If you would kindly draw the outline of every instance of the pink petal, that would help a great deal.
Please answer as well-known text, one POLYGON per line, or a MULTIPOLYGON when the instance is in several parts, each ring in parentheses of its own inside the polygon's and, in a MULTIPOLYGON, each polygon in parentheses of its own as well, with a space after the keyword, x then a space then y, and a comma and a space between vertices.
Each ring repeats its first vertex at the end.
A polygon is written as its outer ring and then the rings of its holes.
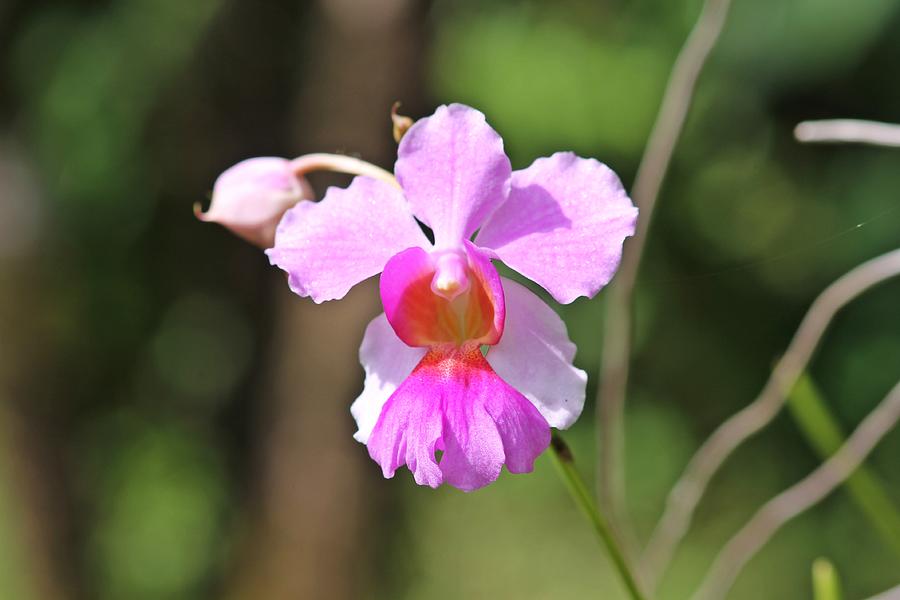
POLYGON ((359 352, 359 357, 366 374, 363 391, 353 403, 350 410, 357 424, 358 430, 353 437, 360 442, 366 443, 381 413, 383 406, 401 383, 410 374, 426 353, 426 349, 409 347, 396 336, 383 313, 370 322, 366 330, 359 352))
POLYGON ((637 213, 615 172, 594 159, 583 159, 566 152, 538 159, 529 168, 512 173, 512 187, 508 201, 497 210, 479 232, 476 242, 479 246, 490 249, 509 266, 543 286, 559 302, 568 303, 580 296, 593 297, 613 276, 620 262, 623 240, 633 234, 637 213))
POLYGON ((548 305, 524 286, 503 278, 507 313, 504 333, 499 343, 488 351, 487 360, 497 374, 532 402, 551 426, 562 430, 571 426, 581 414, 585 400, 587 374, 573 365, 576 347, 569 339, 564 322, 548 305))
POLYGON ((309 296, 316 302, 342 298, 352 286, 380 272, 390 257, 406 248, 430 245, 412 216, 400 190, 385 182, 361 176, 355 178, 347 189, 330 187, 323 200, 317 203, 301 203, 286 213, 277 229, 274 248, 267 251, 270 262, 288 272, 290 289, 302 296, 309 296))
MULTIPOLYGON (((500 378, 495 375, 491 380, 493 389, 485 390, 485 408, 499 431, 503 444, 506 469, 511 473, 527 473, 533 470, 535 460, 550 444, 550 426, 533 404, 524 396, 500 378)), ((445 468, 445 481, 452 484, 445 468)))
POLYGON ((410 248, 395 255, 388 261, 380 278, 380 294, 387 319, 400 339, 410 346, 425 347, 440 343, 450 343, 462 337, 459 320, 452 317, 452 309, 447 299, 434 293, 430 287, 435 274, 434 261, 429 253, 420 248, 410 248))
POLYGON ((443 425, 443 417, 440 399, 435 397, 427 377, 417 377, 415 372, 405 380, 385 405, 367 444, 370 456, 381 466, 384 477, 389 478, 393 477, 397 469, 405 464, 413 474, 416 483, 436 488, 443 482, 443 475, 434 454, 441 440, 443 425))
POLYGON ((395 173, 417 217, 433 229, 437 248, 455 247, 470 236, 495 209, 503 203, 509 192, 511 169, 510 163, 504 152, 502 139, 486 122, 483 113, 464 105, 452 104, 438 107, 433 116, 418 120, 407 132, 400 143, 395 173))
POLYGON ((495 344, 500 340, 504 330, 505 314, 506 314, 504 292, 500 277, 492 263, 490 257, 466 239, 464 244, 470 267, 475 277, 487 294, 493 314, 493 321, 491 330, 480 339, 480 343, 491 345, 495 344))
POLYGON ((549 426, 534 406, 524 397, 495 374, 476 346, 467 349, 451 348, 431 350, 387 402, 368 442, 370 456, 381 465, 385 477, 392 477, 399 467, 406 464, 419 484, 435 487, 445 482, 466 492, 488 485, 497 478, 504 462, 512 473, 530 472, 537 456, 545 450, 550 440, 549 426), (439 463, 434 453, 442 448, 443 452, 439 463))
POLYGON ((467 342, 495 344, 502 334, 504 317, 503 292, 498 275, 489 258, 466 241, 463 256, 468 286, 463 294, 449 297, 435 291, 434 281, 440 278, 437 269, 443 254, 450 251, 427 252, 421 248, 410 248, 392 257, 385 266, 380 281, 381 296, 386 316, 398 337, 410 346, 427 347, 443 344, 461 345, 467 342))
POLYGON ((513 400, 516 393, 491 372, 489 376, 476 365, 465 365, 455 379, 443 382, 440 392, 443 396, 442 409, 444 417, 442 436, 442 445, 444 452, 439 465, 445 483, 464 491, 472 491, 490 484, 498 478, 505 460, 503 440, 497 426, 486 406, 491 400, 501 405, 513 400))

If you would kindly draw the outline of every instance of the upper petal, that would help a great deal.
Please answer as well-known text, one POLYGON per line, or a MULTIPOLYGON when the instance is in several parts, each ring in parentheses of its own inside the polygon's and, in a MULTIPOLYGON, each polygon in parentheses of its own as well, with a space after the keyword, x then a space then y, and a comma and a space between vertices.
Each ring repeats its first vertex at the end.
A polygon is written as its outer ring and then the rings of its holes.
POLYGON ((436 247, 453 247, 469 237, 495 209, 503 203, 509 192, 511 169, 510 162, 504 152, 502 138, 487 124, 483 113, 464 105, 439 106, 432 116, 418 120, 407 132, 399 146, 395 174, 406 194, 415 215, 434 230, 436 247))
POLYGON ((591 297, 610 281, 620 262, 623 240, 634 233, 637 212, 615 173, 605 165, 593 159, 583 159, 567 151, 537 160, 526 169, 514 172, 508 201, 497 210, 479 232, 476 243, 495 252, 497 256, 511 267, 543 286, 559 302, 568 303, 580 296, 591 297))
POLYGON ((363 391, 351 406, 351 413, 357 424, 358 430, 353 437, 362 443, 366 443, 381 413, 383 406, 401 383, 412 371, 426 353, 426 349, 409 347, 397 337, 383 313, 370 322, 366 329, 359 353, 360 362, 366 373, 363 391))
POLYGON ((497 374, 531 401, 551 426, 561 429, 569 428, 581 414, 585 401, 587 374, 573 365, 576 347, 568 338, 565 324, 555 311, 524 286, 504 278, 507 317, 503 336, 498 344, 489 350, 487 360, 497 374))
POLYGON ((347 188, 330 187, 320 203, 303 202, 286 212, 277 229, 274 247, 266 251, 270 261, 287 272, 291 289, 301 296, 309 296, 316 302, 342 298, 354 284, 381 272, 390 257, 406 248, 430 245, 415 221, 400 190, 385 182, 359 175, 347 188))

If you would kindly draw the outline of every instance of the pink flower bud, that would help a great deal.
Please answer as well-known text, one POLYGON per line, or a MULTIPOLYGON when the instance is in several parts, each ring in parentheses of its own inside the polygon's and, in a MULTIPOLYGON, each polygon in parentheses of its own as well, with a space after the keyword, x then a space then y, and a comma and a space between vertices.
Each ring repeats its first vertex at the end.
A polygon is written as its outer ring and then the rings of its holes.
POLYGON ((208 212, 202 213, 198 203, 194 209, 197 218, 206 222, 215 222, 227 228, 237 235, 264 249, 273 246, 276 227, 285 212, 300 201, 314 198, 314 194, 306 179, 295 174, 290 160, 274 157, 259 157, 245 160, 229 168, 218 177, 214 185, 211 203, 208 212))

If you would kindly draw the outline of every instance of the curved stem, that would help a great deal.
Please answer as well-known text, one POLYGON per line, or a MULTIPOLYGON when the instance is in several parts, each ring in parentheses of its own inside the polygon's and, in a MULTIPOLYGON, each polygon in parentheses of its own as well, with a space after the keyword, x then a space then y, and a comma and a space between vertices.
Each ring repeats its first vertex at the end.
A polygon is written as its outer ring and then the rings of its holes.
POLYGON ((711 567, 700 588, 694 596, 694 600, 717 600, 724 597, 743 568, 785 523, 817 504, 854 472, 882 438, 895 426, 900 416, 900 383, 898 383, 881 403, 861 423, 837 453, 802 480, 771 499, 757 511, 750 521, 730 539, 711 567))
POLYGON ((831 120, 805 121, 798 124, 794 131, 796 139, 801 142, 824 143, 859 143, 879 146, 900 147, 900 125, 871 121, 852 119, 833 119, 831 120))
MULTIPOLYGON (((827 460, 843 445, 846 437, 838 420, 832 413, 810 375, 806 373, 800 379, 789 394, 787 401, 788 412, 792 415, 801 432, 822 460, 827 460)), ((848 478, 844 484, 850 497, 888 548, 892 550, 896 557, 900 559, 900 512, 893 501, 885 483, 873 469, 862 463, 853 475, 848 478)))
POLYGON ((816 298, 800 325, 788 348, 775 367, 769 379, 757 398, 718 427, 691 459, 682 475, 669 494, 664 512, 644 553, 643 562, 648 576, 657 579, 664 573, 677 547, 689 528, 694 511, 710 480, 725 461, 738 446, 769 423, 783 407, 787 396, 808 364, 826 329, 838 311, 868 289, 892 277, 900 275, 900 250, 895 250, 859 265, 834 282, 816 298))
POLYGON ((900 597, 900 584, 884 592, 868 598, 867 600, 895 600, 900 597))
POLYGON ((636 234, 624 248, 623 259, 607 300, 602 358, 597 396, 597 429, 599 433, 598 492, 601 504, 626 537, 632 537, 624 515, 624 433, 623 416, 631 348, 631 304, 638 271, 657 198, 689 109, 698 77, 723 27, 731 0, 706 0, 701 12, 674 65, 664 94, 659 112, 637 172, 631 194, 640 211, 636 234))
POLYGON ((610 557, 630 595, 633 600, 645 600, 634 573, 621 549, 618 545, 614 537, 607 521, 599 511, 588 489, 575 466, 573 456, 570 449, 561 436, 554 432, 551 439, 550 449, 560 476, 564 481, 573 499, 590 522, 596 534, 609 553, 610 557))
POLYGON ((291 165, 296 175, 304 175, 310 172, 323 170, 348 174, 366 176, 385 181, 395 186, 400 187, 393 174, 375 165, 363 160, 344 155, 324 153, 314 153, 297 157, 291 161, 291 165))

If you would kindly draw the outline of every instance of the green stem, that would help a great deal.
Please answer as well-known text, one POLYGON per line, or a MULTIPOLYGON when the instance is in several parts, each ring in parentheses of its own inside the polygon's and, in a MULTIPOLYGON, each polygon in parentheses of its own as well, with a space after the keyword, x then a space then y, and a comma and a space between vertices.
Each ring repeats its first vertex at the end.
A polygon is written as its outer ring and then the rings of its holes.
POLYGON ((840 582, 836 570, 831 562, 823 558, 819 558, 814 561, 812 569, 812 576, 814 600, 841 600, 842 596, 840 582))
POLYGON ((573 499, 590 522, 599 539, 606 548, 630 595, 633 600, 647 600, 638 585, 637 580, 623 553, 614 537, 607 521, 599 511, 593 498, 575 466, 572 452, 561 436, 554 432, 551 439, 550 447, 554 462, 573 499))

